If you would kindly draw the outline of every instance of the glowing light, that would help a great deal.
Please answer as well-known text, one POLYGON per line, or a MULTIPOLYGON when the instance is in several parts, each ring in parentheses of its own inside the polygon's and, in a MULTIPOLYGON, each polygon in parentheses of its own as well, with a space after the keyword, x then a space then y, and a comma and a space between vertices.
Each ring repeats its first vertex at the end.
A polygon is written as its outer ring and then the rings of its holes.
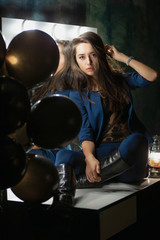
POLYGON ((97 33, 97 28, 89 27, 83 26, 79 28, 79 30, 78 35, 82 34, 88 31, 94 32, 97 33))
POLYGON ((37 28, 36 23, 35 21, 28 20, 24 20, 22 24, 22 31, 33 30, 37 28))
POLYGON ((160 153, 158 152, 151 152, 149 155, 149 165, 153 167, 160 167, 160 153))
POLYGON ((18 60, 15 56, 11 55, 7 57, 8 62, 12 64, 13 65, 17 64, 18 62, 18 60))
POLYGON ((2 32, 6 40, 6 46, 8 47, 9 44, 12 39, 18 34, 23 31, 32 30, 37 29, 45 32, 55 39, 56 41, 57 39, 64 40, 71 40, 76 37, 77 37, 81 34, 88 31, 92 31, 97 33, 97 28, 95 28, 84 26, 72 25, 56 23, 39 21, 24 19, 6 18, 2 17, 2 32))
POLYGON ((64 25, 62 24, 56 24, 56 26, 54 28, 54 35, 56 39, 62 39, 66 40, 67 36, 67 32, 64 25))

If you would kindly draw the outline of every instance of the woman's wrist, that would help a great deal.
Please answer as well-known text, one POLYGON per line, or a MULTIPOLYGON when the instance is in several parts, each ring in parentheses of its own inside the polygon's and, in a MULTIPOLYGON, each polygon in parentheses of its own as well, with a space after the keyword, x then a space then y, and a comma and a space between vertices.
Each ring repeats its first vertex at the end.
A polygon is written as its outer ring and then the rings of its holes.
POLYGON ((117 57, 118 58, 114 58, 118 61, 121 62, 126 64, 126 63, 129 58, 129 56, 125 55, 125 54, 120 52, 117 57))
POLYGON ((94 158, 95 158, 94 154, 90 153, 90 154, 85 155, 85 162, 88 163, 92 161, 93 159, 94 158))
POLYGON ((128 67, 129 65, 131 60, 135 58, 132 56, 130 56, 127 61, 126 64, 128 67))
POLYGON ((134 57, 132 56, 128 56, 122 53, 121 53, 119 61, 125 63, 128 67, 132 59, 134 59, 134 57))

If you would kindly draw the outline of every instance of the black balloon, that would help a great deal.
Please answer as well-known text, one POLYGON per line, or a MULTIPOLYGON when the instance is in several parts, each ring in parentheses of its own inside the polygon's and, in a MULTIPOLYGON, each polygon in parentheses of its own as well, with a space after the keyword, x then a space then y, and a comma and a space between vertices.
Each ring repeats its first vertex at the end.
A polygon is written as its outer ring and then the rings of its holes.
POLYGON ((58 67, 59 59, 59 51, 56 43, 51 36, 44 32, 39 30, 30 30, 19 33, 11 42, 8 47, 5 59, 6 66, 8 74, 16 79, 22 83, 25 87, 30 88, 34 87, 35 85, 48 79, 52 73, 53 75, 58 67))
POLYGON ((2 66, 5 58, 6 50, 6 44, 3 37, 2 33, 0 31, 0 68, 2 66))
POLYGON ((44 98, 36 103, 32 106, 29 120, 27 124, 27 128, 28 134, 33 142, 37 145, 44 148, 53 149, 59 147, 63 147, 69 144, 75 139, 79 132, 81 125, 81 114, 79 109, 77 105, 68 97, 61 95, 57 95, 55 94, 44 98))
POLYGON ((18 82, 7 77, 0 77, 0 109, 1 113, 0 118, 0 131, 1 135, 8 134, 13 132, 17 129, 19 128, 27 121, 30 110, 30 102, 26 88, 18 82))
POLYGON ((24 176, 20 182, 12 188, 12 190, 16 196, 23 200, 23 201, 31 203, 41 203, 48 200, 48 199, 52 197, 59 184, 59 177, 58 172, 56 168, 52 162, 46 158, 41 156, 29 153, 27 155, 28 163, 28 167, 24 176))
POLYGON ((26 155, 24 151, 22 146, 18 143, 14 141, 7 137, 0 139, 0 189, 5 189, 11 187, 15 185, 21 180, 25 173, 27 164, 26 159, 26 155))

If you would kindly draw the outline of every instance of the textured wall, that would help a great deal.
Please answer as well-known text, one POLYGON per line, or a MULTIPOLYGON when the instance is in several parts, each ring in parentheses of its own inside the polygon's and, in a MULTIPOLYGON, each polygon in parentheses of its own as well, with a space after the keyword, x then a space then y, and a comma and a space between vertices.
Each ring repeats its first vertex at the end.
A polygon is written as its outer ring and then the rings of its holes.
MULTIPOLYGON (((140 60, 154 68, 158 71, 160 70, 160 61, 159 57, 160 53, 160 13, 159 15, 160 4, 160 0, 44 0, 0 0, 0 16, 7 17, 24 18, 43 21, 51 21, 59 23, 64 23, 80 25, 86 25, 98 28, 98 33, 100 34, 104 41, 114 45, 119 48, 119 50, 129 55, 133 55, 136 59, 140 60)), ((147 88, 134 91, 133 96, 136 111, 140 118, 148 128, 153 136, 155 134, 160 134, 160 80, 158 79, 153 85, 147 88)), ((127 71, 131 69, 126 68, 127 71)))

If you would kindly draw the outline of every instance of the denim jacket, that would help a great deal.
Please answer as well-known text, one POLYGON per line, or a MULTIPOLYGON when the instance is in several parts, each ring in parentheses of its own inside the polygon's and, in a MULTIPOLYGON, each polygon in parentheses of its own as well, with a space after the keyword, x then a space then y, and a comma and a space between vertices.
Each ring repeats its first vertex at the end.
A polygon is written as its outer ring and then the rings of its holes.
MULTIPOLYGON (((82 116, 82 125, 78 136, 79 138, 80 143, 81 143, 86 140, 95 142, 96 146, 97 145, 99 144, 103 123, 103 109, 100 94, 97 92, 93 91, 89 91, 88 95, 89 99, 94 103, 92 103, 84 96, 80 96, 79 92, 74 90, 70 92, 69 97, 77 104, 81 112, 82 116)), ((150 143, 152 139, 147 130, 140 120, 138 118, 133 108, 133 106, 131 94, 129 94, 131 99, 131 102, 129 110, 128 127, 131 133, 135 132, 139 132, 143 134, 147 137, 147 138, 150 143)), ((148 81, 138 74, 139 73, 127 73, 125 74, 129 77, 127 81, 129 86, 136 88, 148 86, 151 82, 148 81)), ((83 94, 86 95, 86 93, 84 90, 83 94)))

